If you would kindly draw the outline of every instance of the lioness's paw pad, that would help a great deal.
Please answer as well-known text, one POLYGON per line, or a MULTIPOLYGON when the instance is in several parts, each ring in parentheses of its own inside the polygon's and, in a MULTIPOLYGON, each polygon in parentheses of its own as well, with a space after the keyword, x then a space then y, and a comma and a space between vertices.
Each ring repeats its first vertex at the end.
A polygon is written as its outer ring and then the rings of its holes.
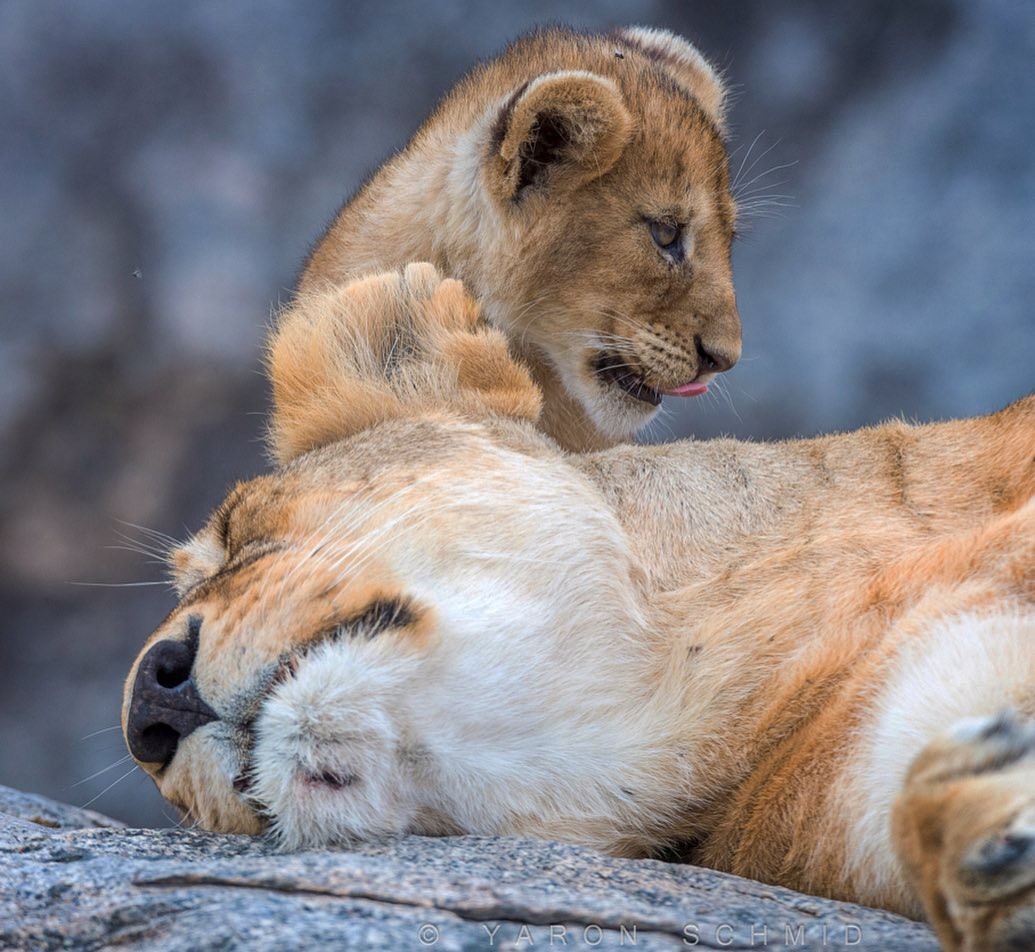
POLYGON ((961 867, 964 876, 974 883, 979 881, 1002 882, 1013 879, 1023 882, 1035 881, 1035 807, 1028 811, 1022 811, 1009 826, 979 841, 964 855, 961 867))
POLYGON ((326 349, 338 341, 338 350, 351 356, 356 373, 367 373, 381 368, 387 373, 404 361, 428 361, 451 334, 470 334, 479 322, 479 308, 458 280, 443 278, 431 264, 414 262, 402 270, 369 275, 323 293, 299 299, 281 320, 277 338, 281 337, 287 324, 308 323, 326 349), (363 366, 363 355, 374 357, 374 366, 367 372, 363 366))
POLYGON ((948 741, 942 747, 932 769, 936 770, 940 762, 941 774, 947 779, 950 774, 976 774, 1004 768, 1025 758, 1035 758, 1035 722, 1023 720, 1009 709, 995 715, 982 718, 969 718, 958 722, 949 730, 948 741))
POLYGON ((406 292, 412 297, 415 304, 422 304, 420 316, 433 321, 443 328, 452 328, 458 330, 469 330, 477 324, 480 316, 477 304, 467 293, 462 282, 451 278, 443 278, 434 266, 428 263, 411 263, 404 269, 402 277, 406 292))
POLYGON ((268 365, 275 395, 270 437, 274 456, 281 462, 389 419, 438 411, 479 419, 489 415, 537 420, 542 397, 525 368, 510 356, 504 335, 480 321, 479 307, 460 281, 442 277, 431 264, 413 263, 402 270, 375 274, 301 297, 282 315, 269 344, 268 365))
POLYGON ((1035 948, 1035 724, 1009 711, 996 716, 959 722, 948 734, 929 745, 916 760, 895 807, 895 837, 900 859, 921 894, 946 949, 991 952, 1035 948))

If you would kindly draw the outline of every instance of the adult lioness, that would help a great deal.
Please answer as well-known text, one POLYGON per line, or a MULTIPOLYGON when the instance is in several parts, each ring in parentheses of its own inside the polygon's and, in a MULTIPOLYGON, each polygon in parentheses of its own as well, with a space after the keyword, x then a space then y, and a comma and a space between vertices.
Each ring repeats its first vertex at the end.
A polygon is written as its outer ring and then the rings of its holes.
POLYGON ((740 357, 740 329, 731 276, 730 249, 735 217, 723 137, 725 91, 716 73, 690 43, 665 31, 628 28, 607 36, 588 36, 561 29, 542 30, 518 40, 496 59, 478 67, 447 95, 405 148, 382 167, 344 207, 312 253, 299 284, 301 295, 370 272, 430 260, 445 274, 463 279, 490 321, 531 368, 546 397, 542 427, 567 449, 598 449, 629 438, 652 417, 664 394, 696 395, 740 357))
POLYGON ((535 427, 540 395, 456 281, 440 282, 430 266, 415 266, 311 298, 273 343, 279 471, 238 486, 199 534, 171 555, 181 603, 151 636, 125 682, 124 725, 129 748, 163 793, 207 829, 256 833, 269 828, 288 846, 334 843, 385 832, 532 834, 639 856, 681 843, 688 859, 770 882, 930 916, 948 949, 1030 949, 1035 925, 1035 397, 981 419, 922 426, 895 423, 846 435, 772 445, 722 441, 613 449, 580 457, 565 454, 535 427), (293 457, 296 444, 323 446, 293 457))

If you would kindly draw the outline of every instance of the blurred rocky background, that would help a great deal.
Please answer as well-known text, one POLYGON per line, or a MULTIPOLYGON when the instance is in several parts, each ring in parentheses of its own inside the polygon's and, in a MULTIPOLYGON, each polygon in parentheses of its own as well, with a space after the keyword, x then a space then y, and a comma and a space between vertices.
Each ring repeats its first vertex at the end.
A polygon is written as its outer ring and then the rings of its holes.
POLYGON ((719 395, 669 409, 648 438, 689 434, 776 437, 858 426, 894 415, 928 419, 989 411, 1035 386, 1035 13, 1029 0, 858 0, 759 0, 496 4, 445 0, 252 0, 246 3, 5 0, 0 5, 0 713, 0 783, 86 804, 135 824, 166 824, 174 820, 140 772, 128 775, 117 724, 122 677, 144 636, 174 604, 157 565, 122 547, 162 548, 146 529, 178 537, 197 526, 233 481, 263 469, 262 425, 267 396, 260 370, 260 344, 272 309, 288 296, 307 246, 362 177, 400 145, 441 94, 471 65, 535 23, 563 21, 594 30, 632 22, 669 27, 696 40, 738 87, 733 146, 749 215, 735 261, 746 353, 719 395))

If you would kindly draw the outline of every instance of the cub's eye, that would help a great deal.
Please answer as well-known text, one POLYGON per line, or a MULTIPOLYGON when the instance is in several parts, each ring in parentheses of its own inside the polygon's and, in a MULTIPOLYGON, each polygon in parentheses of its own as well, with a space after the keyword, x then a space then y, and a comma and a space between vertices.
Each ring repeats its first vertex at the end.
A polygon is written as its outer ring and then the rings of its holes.
POLYGON ((671 221, 656 221, 650 221, 650 229, 652 238, 657 246, 663 250, 670 251, 676 246, 681 236, 681 227, 671 221))

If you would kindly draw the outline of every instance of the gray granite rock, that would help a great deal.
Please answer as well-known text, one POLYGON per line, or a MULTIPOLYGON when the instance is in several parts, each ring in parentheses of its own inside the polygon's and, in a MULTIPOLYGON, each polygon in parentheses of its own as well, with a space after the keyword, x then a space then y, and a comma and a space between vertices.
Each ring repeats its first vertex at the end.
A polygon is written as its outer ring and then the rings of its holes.
POLYGON ((181 830, 131 830, 98 815, 0 787, 0 949, 107 949, 189 950, 242 949, 429 949, 444 950, 570 948, 681 949, 843 948, 934 952, 938 946, 926 926, 880 911, 818 898, 690 866, 609 858, 589 849, 516 838, 399 838, 340 850, 279 854, 262 840, 181 830))

